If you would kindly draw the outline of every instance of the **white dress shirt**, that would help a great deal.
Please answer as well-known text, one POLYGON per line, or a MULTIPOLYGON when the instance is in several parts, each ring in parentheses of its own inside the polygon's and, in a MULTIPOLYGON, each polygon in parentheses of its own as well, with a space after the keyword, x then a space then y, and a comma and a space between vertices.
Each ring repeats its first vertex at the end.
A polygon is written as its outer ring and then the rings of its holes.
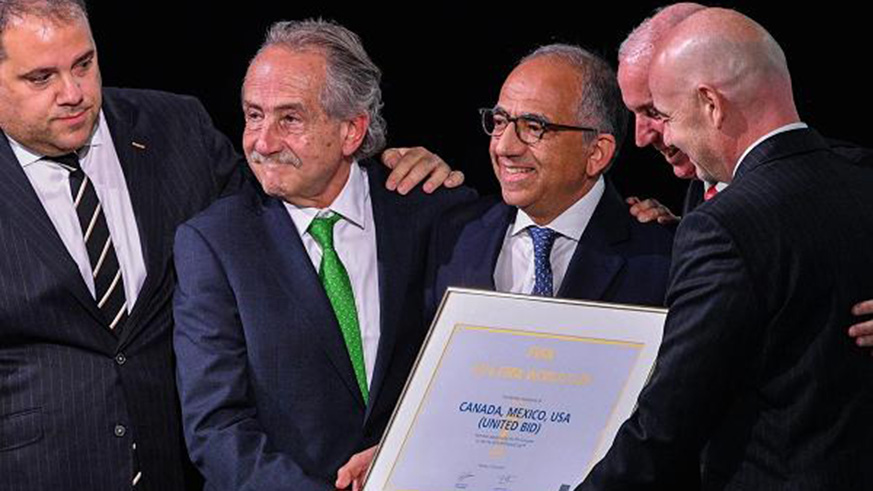
MULTIPOLYGON (((104 115, 101 109, 97 126, 89 142, 78 152, 81 167, 88 176, 100 201, 121 271, 125 288, 126 304, 129 313, 133 308, 146 276, 146 270, 139 233, 125 178, 104 115)), ((7 136, 14 153, 70 255, 78 266, 81 275, 91 294, 96 295, 91 266, 78 217, 74 206, 69 183, 69 171, 61 164, 43 159, 43 155, 34 152, 7 136)))
POLYGON ((343 217, 334 226, 334 247, 349 276, 354 295, 362 341, 364 361, 368 387, 372 382, 372 376, 378 351, 380 335, 380 306, 376 236, 372 207, 366 173, 357 163, 353 161, 347 182, 333 203, 327 209, 301 208, 286 202, 285 206, 291 217, 315 269, 319 270, 322 254, 321 248, 308 232, 309 225, 315 217, 329 216, 335 213, 343 217))
MULTIPOLYGON (((497 292, 530 293, 535 285, 535 270, 533 241, 526 229, 530 226, 537 226, 523 210, 519 209, 514 223, 509 226, 498 258, 493 276, 497 292)), ((605 190, 605 183, 602 175, 589 192, 552 221, 546 227, 558 232, 550 256, 553 279, 553 292, 556 296, 560 289, 575 250, 605 190)))

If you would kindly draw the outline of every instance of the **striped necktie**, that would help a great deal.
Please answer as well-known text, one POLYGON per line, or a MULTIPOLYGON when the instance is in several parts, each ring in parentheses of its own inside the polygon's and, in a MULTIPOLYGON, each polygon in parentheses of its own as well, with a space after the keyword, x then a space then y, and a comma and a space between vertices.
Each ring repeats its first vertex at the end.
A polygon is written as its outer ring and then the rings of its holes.
POLYGON ((101 204, 91 181, 81 168, 78 157, 75 153, 55 157, 47 157, 46 159, 60 163, 69 169, 69 181, 74 205, 78 218, 89 259, 98 307, 103 314, 110 330, 119 333, 128 317, 124 284, 119 263, 113 245, 101 204))

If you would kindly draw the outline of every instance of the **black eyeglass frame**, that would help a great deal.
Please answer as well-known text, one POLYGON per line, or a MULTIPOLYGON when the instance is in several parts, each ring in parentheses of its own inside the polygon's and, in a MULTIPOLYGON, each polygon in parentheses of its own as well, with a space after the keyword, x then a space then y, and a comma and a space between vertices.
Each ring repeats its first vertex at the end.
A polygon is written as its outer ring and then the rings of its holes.
MULTIPOLYGON (((600 133, 600 130, 596 128, 552 123, 539 116, 524 114, 514 117, 509 116, 505 111, 494 108, 480 108, 479 112, 481 116, 481 122, 484 132, 492 137, 501 136, 510 123, 514 123, 516 135, 521 141, 528 145, 534 144, 540 141, 545 134, 550 131, 586 131, 600 133), (489 132, 486 118, 490 117, 493 120, 495 114, 499 114, 506 118, 507 123, 502 130, 489 132), (535 138, 532 142, 523 137, 518 122, 520 120, 526 123, 534 123, 542 128, 531 133, 535 138)), ((527 128, 532 128, 526 124, 527 128)))

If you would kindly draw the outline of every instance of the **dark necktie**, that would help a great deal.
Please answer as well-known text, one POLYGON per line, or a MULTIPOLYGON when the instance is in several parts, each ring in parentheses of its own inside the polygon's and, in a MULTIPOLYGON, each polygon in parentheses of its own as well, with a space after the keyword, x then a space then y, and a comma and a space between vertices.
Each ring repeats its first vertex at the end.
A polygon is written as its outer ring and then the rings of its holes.
POLYGON ((368 389, 361 336, 354 295, 349 276, 334 247, 333 236, 334 225, 341 219, 340 215, 336 214, 326 218, 315 218, 310 225, 309 233, 322 250, 322 258, 319 270, 320 279, 334 311, 344 339, 361 393, 366 404, 368 400, 368 389))
POLYGON ((98 307, 103 314, 110 329, 117 333, 121 330, 127 318, 125 290, 119 263, 116 255, 101 204, 91 181, 81 168, 78 157, 75 152, 57 157, 49 157, 45 159, 61 163, 70 170, 69 181, 74 204, 82 232, 91 267, 98 307))
POLYGON ((531 293, 534 295, 547 296, 553 296, 553 275, 550 260, 551 251, 555 240, 558 234, 552 229, 533 226, 529 226, 527 230, 533 241, 534 250, 535 272, 535 284, 531 293))

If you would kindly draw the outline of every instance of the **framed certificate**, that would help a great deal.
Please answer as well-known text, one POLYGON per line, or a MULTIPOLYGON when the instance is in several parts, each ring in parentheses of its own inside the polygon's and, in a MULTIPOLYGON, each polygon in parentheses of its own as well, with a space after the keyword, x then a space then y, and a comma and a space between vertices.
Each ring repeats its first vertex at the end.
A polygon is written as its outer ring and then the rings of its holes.
POLYGON ((451 490, 528 491, 564 491, 574 488, 605 454, 622 422, 630 415, 655 361, 667 310, 518 295, 452 288, 447 292, 377 453, 364 490, 369 491, 447 491, 451 490))

